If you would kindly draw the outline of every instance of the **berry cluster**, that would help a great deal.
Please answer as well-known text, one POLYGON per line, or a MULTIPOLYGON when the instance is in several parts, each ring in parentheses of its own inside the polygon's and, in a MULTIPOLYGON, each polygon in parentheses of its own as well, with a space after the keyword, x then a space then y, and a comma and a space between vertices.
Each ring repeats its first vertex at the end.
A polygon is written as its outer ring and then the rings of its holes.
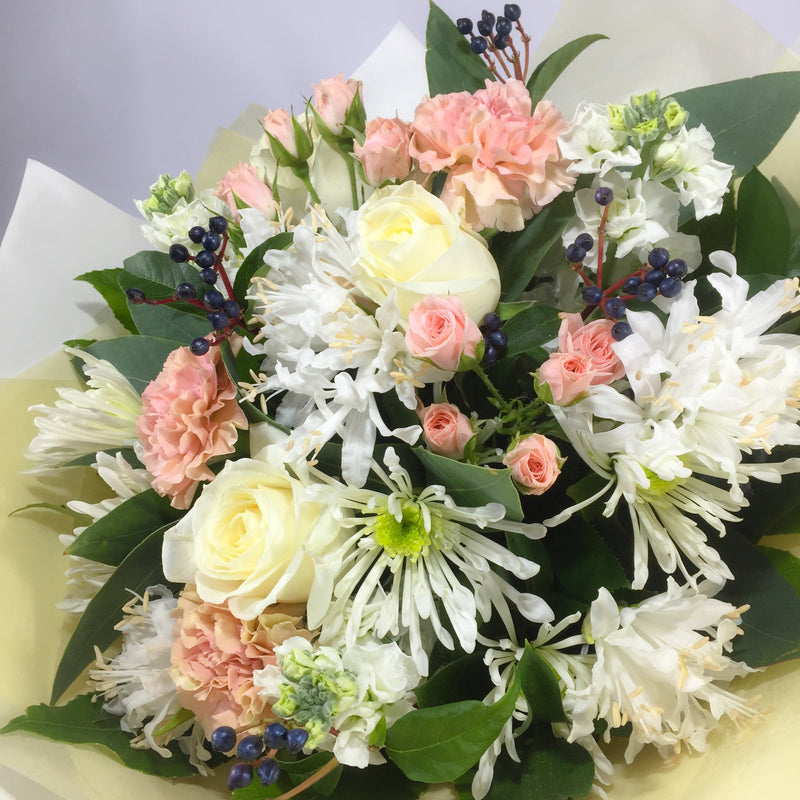
POLYGON ((285 749, 288 754, 295 755, 301 751, 307 742, 309 734, 304 728, 288 729, 280 723, 272 723, 265 728, 263 735, 250 734, 238 739, 236 731, 232 727, 222 726, 215 729, 211 736, 211 747, 218 752, 229 753, 235 750, 238 761, 230 769, 227 785, 230 790, 243 788, 251 784, 254 773, 265 787, 274 784, 280 776, 280 766, 274 757, 278 750, 285 749))
POLYGON ((501 330, 502 321, 499 315, 495 312, 489 312, 484 318, 480 328, 484 340, 485 346, 482 363, 488 366, 494 365, 500 357, 504 355, 507 349, 508 338, 506 333, 501 330))
POLYGON ((525 80, 529 64, 529 45, 531 37, 526 34, 520 22, 521 12, 520 6, 516 4, 505 4, 503 15, 497 16, 486 10, 482 10, 481 19, 474 24, 469 18, 460 18, 456 20, 456 27, 461 34, 469 37, 472 52, 483 57, 486 61, 490 70, 501 83, 512 77, 511 67, 517 80, 525 80), (515 27, 524 46, 524 67, 521 62, 521 58, 512 38, 512 33, 515 27), (478 35, 473 32, 477 27, 478 35))
POLYGON ((184 244, 173 244, 168 251, 170 258, 177 263, 193 262, 199 269, 199 278, 209 286, 200 300, 197 296, 197 289, 191 282, 179 283, 172 297, 155 300, 147 298, 140 288, 128 288, 125 295, 132 304, 161 304, 181 301, 190 303, 207 311, 206 317, 215 334, 213 340, 203 337, 195 338, 189 346, 192 353, 200 357, 208 352, 212 345, 218 345, 230 336, 236 326, 243 325, 241 306, 234 300, 233 288, 223 265, 224 255, 228 240, 226 219, 220 215, 209 218, 208 230, 199 225, 188 230, 189 239, 203 248, 193 257, 184 244), (214 287, 221 276, 228 297, 214 287))
POLYGON ((688 271, 687 263, 681 258, 671 259, 668 250, 662 247, 655 247, 649 252, 647 263, 613 285, 602 289, 603 239, 609 206, 613 200, 613 190, 601 186, 595 193, 595 201, 605 209, 598 231, 600 241, 596 281, 592 281, 583 271, 583 260, 594 245, 594 238, 589 233, 582 233, 566 249, 566 258, 583 279, 585 287, 582 291, 582 298, 587 305, 585 316, 595 307, 600 307, 606 317, 616 321, 612 329, 612 335, 618 341, 624 339, 632 332, 629 324, 620 318, 626 313, 626 302, 633 300, 650 303, 658 294, 666 298, 675 298, 681 293, 682 281, 688 271))

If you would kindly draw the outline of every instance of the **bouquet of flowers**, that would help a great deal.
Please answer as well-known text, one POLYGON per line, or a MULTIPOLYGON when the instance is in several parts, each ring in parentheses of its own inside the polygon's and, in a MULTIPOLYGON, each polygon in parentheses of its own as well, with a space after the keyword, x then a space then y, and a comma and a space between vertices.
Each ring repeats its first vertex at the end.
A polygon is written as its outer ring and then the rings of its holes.
POLYGON ((162 176, 139 205, 153 249, 130 256, 121 267, 82 274, 102 295, 127 333, 114 339, 69 341, 67 351, 85 378, 85 390, 63 389, 54 407, 40 406, 29 455, 41 468, 85 466, 97 472, 111 495, 97 504, 70 498, 59 510, 75 517, 75 532, 66 537, 68 595, 62 607, 77 620, 55 676, 50 704, 31 707, 3 728, 104 745, 132 768, 174 779, 224 770, 233 798, 362 797, 378 789, 391 798, 419 797, 440 783, 452 797, 557 798, 613 793, 613 767, 601 744, 622 736, 628 763, 648 744, 666 757, 707 748, 707 736, 725 717, 742 729, 762 717, 758 700, 738 695, 736 678, 800 654, 800 564, 768 537, 798 532, 796 491, 800 462, 800 241, 793 239, 797 202, 757 170, 800 110, 800 73, 779 73, 661 96, 656 89, 610 106, 581 103, 570 121, 545 96, 553 82, 600 34, 570 41, 532 70, 520 6, 453 22, 431 4, 426 61, 430 90, 411 120, 368 118, 358 82, 339 77, 320 82, 300 114, 271 110, 248 162, 233 166, 215 189, 196 193, 189 175, 162 176))

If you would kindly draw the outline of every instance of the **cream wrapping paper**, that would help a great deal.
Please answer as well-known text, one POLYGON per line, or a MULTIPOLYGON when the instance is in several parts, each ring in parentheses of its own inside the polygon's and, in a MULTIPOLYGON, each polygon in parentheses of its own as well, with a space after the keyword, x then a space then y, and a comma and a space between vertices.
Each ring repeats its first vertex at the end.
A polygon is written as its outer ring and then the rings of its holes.
MULTIPOLYGON (((41 475, 17 474, 24 465, 23 454, 35 431, 28 405, 54 402, 56 386, 79 385, 65 358, 57 353, 13 380, 0 380, 0 418, 4 423, 4 456, 0 486, 0 595, 4 603, 0 655, 0 724, 49 697, 51 681, 70 630, 70 621, 54 606, 63 596, 65 563, 57 535, 70 529, 70 520, 45 511, 30 511, 8 518, 11 511, 29 503, 83 497, 97 491, 83 469, 41 475)), ((658 0, 568 0, 542 43, 534 63, 557 46, 583 33, 602 32, 612 39, 595 45, 556 83, 551 94, 568 114, 577 99, 622 100, 628 93, 658 87, 665 92, 776 69, 799 69, 800 63, 736 9, 721 0, 672 0, 668 5, 658 0)), ((747 697, 761 696, 757 706, 770 710, 759 725, 740 736, 726 724, 710 736, 710 751, 704 755, 685 754, 666 766, 654 751, 642 752, 632 767, 625 767, 619 747, 614 747, 615 778, 609 800, 728 800, 756 796, 770 800, 796 796, 800 781, 800 763, 795 754, 800 720, 800 673, 791 662, 737 682, 737 690, 747 697)), ((6 283, 29 288, 32 251, 44 280, 57 279, 63 289, 80 272, 114 265, 143 245, 137 238, 138 220, 115 209, 103 208, 103 201, 38 164, 20 192, 20 202, 0 251, 0 275, 6 283), (66 213, 92 226, 79 234, 78 246, 65 251, 58 236, 71 234, 66 213), (87 246, 109 247, 91 261, 87 246), (63 217, 54 229, 45 213, 63 217), (48 237, 42 235, 42 220, 48 219, 48 237), (105 229, 99 218, 117 226, 105 229)), ((154 800, 218 800, 229 797, 222 773, 212 782, 198 780, 172 783, 128 770, 103 751, 89 746, 65 746, 23 733, 0 737, 0 800, 4 789, 17 800, 91 800, 121 796, 154 800)), ((425 90, 421 45, 398 27, 357 73, 368 82, 366 101, 368 114, 390 116, 396 108, 406 119, 425 90), (402 100, 395 85, 397 74, 404 77, 402 100), (372 98, 396 98, 380 108, 372 98)), ((0 376, 17 375, 21 367, 56 349, 62 339, 82 335, 87 328, 105 321, 89 289, 74 303, 58 289, 45 306, 38 325, 27 333, 36 346, 12 362, 2 361, 0 376), (73 319, 65 312, 76 303, 84 315, 73 319)), ((210 186, 231 164, 247 156, 261 110, 251 106, 233 128, 219 131, 197 183, 210 186)), ((764 167, 765 174, 776 174, 800 198, 800 124, 796 124, 764 167)))

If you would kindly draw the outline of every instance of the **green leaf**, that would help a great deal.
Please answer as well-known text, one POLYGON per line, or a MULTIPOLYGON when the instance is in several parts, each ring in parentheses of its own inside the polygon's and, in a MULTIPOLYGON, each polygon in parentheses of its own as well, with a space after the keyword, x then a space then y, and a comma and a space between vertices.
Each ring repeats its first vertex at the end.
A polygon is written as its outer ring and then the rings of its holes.
MULTIPOLYGON (((132 283, 143 290, 152 299, 160 299, 172 296, 177 285, 184 282, 193 284, 201 295, 205 285, 199 277, 198 269, 188 263, 176 263, 165 253, 158 251, 141 251, 124 260, 124 272, 142 279, 139 283, 132 283)), ((127 284, 124 288, 130 288, 127 284)))
POLYGON ((762 75, 692 89, 674 94, 675 99, 691 114, 690 125, 704 124, 715 139, 714 157, 718 160, 735 166, 735 175, 744 175, 766 158, 792 123, 800 108, 800 70, 762 75))
POLYGON ((102 650, 106 649, 119 635, 114 627, 123 617, 122 607, 132 598, 132 592, 140 594, 149 586, 164 582, 161 565, 162 532, 156 532, 147 538, 128 555, 90 602, 80 619, 67 645, 58 667, 52 689, 51 703, 55 703, 93 659, 95 646, 102 650))
POLYGON ((172 508, 167 498, 160 496, 152 489, 131 497, 92 524, 73 541, 66 551, 69 555, 78 556, 114 566, 119 566, 128 554, 154 532, 172 524, 185 513, 172 508))
POLYGON ((486 696, 492 688, 488 672, 479 653, 471 653, 449 662, 439 669, 420 686, 414 689, 419 708, 428 708, 486 696))
POLYGON ((515 358, 521 355, 527 355, 538 362, 547 360, 549 353, 542 348, 544 344, 556 338, 561 322, 558 309, 547 305, 532 303, 524 310, 514 315, 509 321, 504 324, 503 329, 508 337, 508 344, 507 357, 515 358))
POLYGON ((785 475, 780 484, 760 483, 750 499, 750 506, 741 510, 742 521, 736 529, 751 541, 756 542, 767 536, 794 534, 800 533, 800 474, 785 475))
POLYGON ((263 269, 264 275, 268 269, 263 260, 265 253, 269 250, 284 250, 292 244, 294 234, 287 232, 283 232, 264 241, 248 254, 237 271, 233 286, 235 298, 244 308, 245 298, 251 280, 256 273, 263 269))
POLYGON ((541 800, 557 800, 570 797, 583 797, 591 790, 595 773, 594 762, 590 753, 577 743, 570 744, 562 739, 557 739, 548 731, 543 729, 536 738, 535 743, 524 765, 522 777, 524 796, 541 800))
MULTIPOLYGON (((296 786, 331 761, 332 755, 328 752, 320 751, 310 756, 291 760, 276 759, 281 769, 281 773, 278 783, 265 788, 257 779, 247 787, 233 791, 230 800, 259 800, 276 797, 296 786)), ((341 765, 337 765, 334 769, 302 793, 302 797, 326 797, 333 793, 341 776, 343 769, 341 765)))
POLYGON ((99 341, 85 349, 93 355, 109 361, 129 380, 135 390, 141 393, 160 372, 168 355, 176 348, 176 342, 145 336, 126 336, 119 338, 99 341))
POLYGON ((9 513, 9 517, 15 514, 29 510, 38 509, 43 509, 57 512, 72 517, 75 521, 76 525, 86 525, 91 523, 92 519, 89 515, 74 511, 65 505, 61 505, 45 502, 38 502, 29 504, 13 510, 9 513))
POLYGON ((159 339, 172 341, 178 346, 188 346, 194 338, 207 336, 212 330, 207 318, 177 310, 167 305, 138 304, 131 306, 131 314, 140 334, 159 339))
POLYGON ((499 233, 492 238, 490 249, 498 265, 501 279, 501 301, 516 301, 531 281, 551 246, 560 240, 563 231, 574 214, 573 193, 562 193, 550 204, 532 218, 526 225, 522 232, 499 233))
POLYGON ((733 657, 753 667, 764 666, 800 656, 800 598, 792 587, 756 546, 749 542, 735 529, 729 529, 725 537, 718 541, 717 546, 721 556, 735 576, 735 580, 728 582, 716 597, 737 606, 749 603, 750 609, 743 614, 740 625, 745 634, 736 638, 733 643, 733 657))
POLYGON ((466 701, 413 711, 402 717, 389 729, 386 746, 387 754, 411 780, 433 783, 455 780, 475 764, 500 733, 505 723, 511 715, 520 690, 519 680, 517 676, 506 694, 497 703, 488 706, 476 701, 466 701))
POLYGON ((736 231, 736 256, 738 273, 744 276, 761 273, 784 274, 786 270, 791 246, 788 217, 778 193, 769 181, 754 167, 743 179, 739 188, 736 231))
POLYGON ((337 796, 345 800, 374 800, 379 797, 383 800, 415 800, 429 788, 427 784, 410 781, 391 761, 380 765, 370 765, 367 769, 349 768, 344 770, 337 789, 337 796))
POLYGON ((775 548, 759 545, 758 549, 761 554, 764 555, 781 576, 792 586, 796 594, 800 595, 800 559, 787 551, 775 548))
POLYGON ((436 454, 417 446, 413 452, 422 463, 430 482, 445 485, 448 494, 458 505, 470 507, 481 506, 491 502, 501 503, 506 509, 506 520, 521 521, 523 517, 519 494, 512 481, 510 470, 493 468, 468 464, 436 454))
POLYGON ((426 67, 430 96, 455 92, 466 91, 472 93, 485 87, 485 81, 495 79, 482 58, 472 53, 470 45, 466 38, 459 33, 454 23, 435 3, 431 1, 426 33, 426 67))
POLYGON ((131 736, 120 729, 120 717, 103 714, 100 702, 93 704, 91 695, 85 694, 75 698, 66 705, 56 707, 43 704, 27 707, 26 713, 11 720, 0 732, 7 733, 23 731, 33 733, 57 741, 72 744, 97 744, 113 752, 126 766, 141 772, 166 778, 181 778, 196 775, 196 769, 188 763, 188 759, 174 744, 170 748, 173 752, 172 758, 165 758, 150 749, 135 749, 130 746, 131 736))
POLYGON ((567 722, 562 703, 560 687, 556 675, 547 663, 527 641, 518 669, 520 677, 521 689, 529 706, 531 717, 534 722, 567 722))
POLYGON ((594 42, 609 38, 602 34, 593 34, 580 37, 567 43, 555 51, 536 67, 527 82, 527 87, 530 93, 533 106, 545 97, 551 86, 572 61, 594 42))
POLYGON ((100 293, 111 309, 117 320, 131 333, 136 333, 136 327, 132 318, 124 291, 119 288, 118 277, 124 271, 120 268, 113 268, 87 272, 77 276, 75 280, 84 281, 90 284, 100 293))

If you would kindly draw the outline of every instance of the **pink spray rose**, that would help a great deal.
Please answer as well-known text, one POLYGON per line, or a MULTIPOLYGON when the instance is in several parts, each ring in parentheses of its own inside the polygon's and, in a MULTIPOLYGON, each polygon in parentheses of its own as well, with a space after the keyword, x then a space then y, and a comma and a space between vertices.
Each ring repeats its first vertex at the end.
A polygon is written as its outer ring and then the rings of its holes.
POLYGON ((364 167, 366 178, 371 185, 379 186, 386 181, 405 179, 411 171, 412 163, 409 151, 411 128, 407 123, 397 118, 387 119, 378 117, 367 122, 364 145, 354 143, 354 151, 364 167))
POLYGON ((262 125, 266 133, 274 137, 290 154, 296 158, 298 157, 298 150, 291 115, 284 109, 276 109, 271 111, 263 118, 262 125))
POLYGON ((335 77, 323 80, 317 84, 313 84, 314 96, 314 106, 328 128, 334 134, 341 134, 347 112, 357 93, 361 94, 362 83, 352 79, 345 80, 341 73, 335 77))
POLYGON ((559 334, 559 342, 561 349, 565 349, 561 343, 562 337, 561 330, 568 332, 571 343, 571 350, 591 357, 593 375, 591 385, 608 384, 623 377, 625 373, 624 366, 613 349, 614 339, 611 332, 615 322, 609 319, 599 319, 584 325, 579 314, 561 313, 562 322, 559 334))
POLYGON ((537 377, 539 384, 545 383, 549 386, 552 393, 552 402, 557 405, 568 405, 586 393, 591 385, 594 374, 590 357, 578 352, 555 352, 550 355, 548 361, 544 362, 538 370, 537 377))
POLYGON ((487 80, 486 87, 472 95, 465 92, 439 95, 422 103, 416 111, 409 151, 424 172, 448 171, 441 198, 451 209, 463 208, 467 221, 476 231, 490 226, 505 231, 521 230, 525 222, 562 192, 574 186, 575 178, 566 172, 571 161, 560 154, 557 137, 569 127, 554 103, 542 100, 532 112, 530 96, 523 82, 511 79, 504 84, 487 80))
POLYGON ((257 724, 270 712, 269 705, 253 683, 253 671, 278 663, 273 650, 286 639, 298 635, 311 640, 312 634, 299 627, 304 609, 303 604, 270 606, 254 620, 243 621, 233 616, 226 604, 216 605, 202 601, 191 586, 186 586, 178 600, 176 634, 171 653, 171 673, 182 707, 194 712, 207 737, 219 726, 228 725, 236 729, 257 724))
POLYGON ((188 508, 199 482, 213 479, 214 473, 207 467, 207 461, 214 456, 232 453, 238 436, 237 429, 247 429, 247 420, 237 401, 236 390, 222 362, 219 348, 213 347, 203 356, 194 356, 188 347, 181 347, 170 353, 161 372, 146 388, 142 395, 142 412, 137 420, 137 435, 142 446, 142 462, 153 477, 152 486, 159 494, 169 496, 173 507, 183 509, 188 508))
POLYGON ((563 460, 554 442, 540 434, 532 434, 519 442, 503 459, 503 463, 511 469, 512 478, 523 495, 541 495, 551 487, 560 473, 563 460))
POLYGON ((408 328, 405 339, 407 347, 412 354, 421 358, 426 358, 441 369, 452 371, 457 371, 461 356, 475 357, 477 344, 482 338, 479 328, 467 315, 459 298, 455 296, 440 297, 435 295, 429 295, 410 309, 408 320, 408 328))
POLYGON ((420 414, 425 438, 430 450, 434 453, 458 460, 463 456, 465 447, 474 434, 470 421, 456 406, 446 403, 438 403, 425 407, 420 414))
POLYGON ((256 169, 252 165, 241 163, 226 174, 220 181, 216 190, 215 194, 228 205, 238 222, 239 216, 235 198, 237 197, 249 206, 258 210, 266 217, 273 218, 278 208, 270 188, 258 176, 256 169))

